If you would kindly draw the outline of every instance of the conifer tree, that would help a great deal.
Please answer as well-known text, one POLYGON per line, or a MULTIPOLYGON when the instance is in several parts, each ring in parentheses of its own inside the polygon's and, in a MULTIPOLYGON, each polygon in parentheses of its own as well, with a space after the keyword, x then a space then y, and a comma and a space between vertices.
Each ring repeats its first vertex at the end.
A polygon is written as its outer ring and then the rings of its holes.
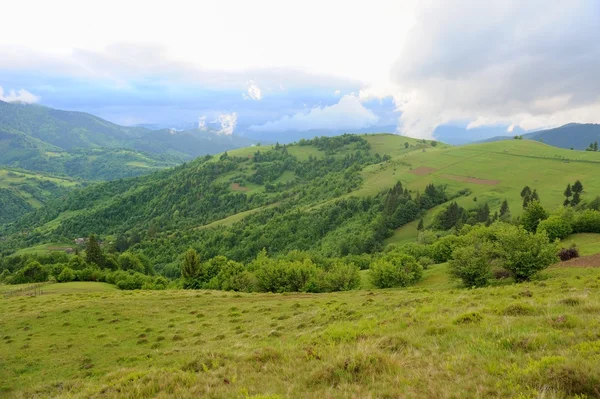
POLYGON ((196 278, 200 272, 200 259, 196 251, 192 247, 185 252, 181 266, 181 273, 184 278, 188 280, 196 278))
POLYGON ((419 221, 417 228, 420 232, 421 231, 424 229, 424 222, 422 217, 419 221))
POLYGON ((105 258, 101 248, 94 234, 92 234, 88 239, 86 246, 86 262, 90 264, 95 264, 100 267, 104 267, 105 262, 105 258))

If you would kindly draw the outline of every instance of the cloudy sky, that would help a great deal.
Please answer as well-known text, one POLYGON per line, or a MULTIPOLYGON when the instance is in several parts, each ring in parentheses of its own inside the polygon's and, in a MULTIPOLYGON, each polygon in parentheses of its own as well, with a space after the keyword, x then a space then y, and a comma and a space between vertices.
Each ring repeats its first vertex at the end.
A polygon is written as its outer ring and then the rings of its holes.
POLYGON ((3 33, 0 37, 0 100, 34 102, 59 108, 87 111, 121 124, 138 124, 219 126, 228 132, 279 133, 293 131, 326 130, 393 129, 414 137, 431 137, 448 126, 477 134, 539 129, 574 122, 600 122, 600 1, 594 0, 403 1, 399 0, 341 1, 206 0, 195 2, 172 0, 168 2, 108 0, 102 2, 22 0, 3 5, 3 33))

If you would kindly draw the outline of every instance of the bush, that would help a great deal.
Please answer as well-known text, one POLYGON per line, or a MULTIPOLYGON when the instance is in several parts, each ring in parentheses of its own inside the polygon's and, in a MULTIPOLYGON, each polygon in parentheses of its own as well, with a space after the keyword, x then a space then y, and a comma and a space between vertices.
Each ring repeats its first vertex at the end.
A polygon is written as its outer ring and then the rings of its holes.
POLYGON ((144 266, 140 260, 136 255, 132 253, 126 252, 119 256, 118 260, 121 270, 127 271, 131 270, 137 272, 142 273, 146 270, 144 266))
POLYGON ((69 282, 74 280, 75 278, 75 274, 73 270, 66 266, 58 276, 57 279, 58 282, 69 282))
POLYGON ((562 239, 570 235, 573 231, 572 225, 558 216, 552 216, 547 219, 543 220, 538 224, 537 229, 538 232, 545 231, 551 241, 558 239, 562 239))
POLYGON ((443 237, 433 244, 431 250, 432 257, 436 263, 442 263, 446 262, 451 259, 453 251, 458 248, 464 244, 464 239, 455 235, 450 235, 443 237))
POLYGON ((370 277, 373 284, 379 288, 404 287, 414 283, 422 277, 422 268, 417 262, 414 257, 400 253, 391 253, 385 255, 381 258, 372 264, 370 271, 370 277))
POLYGON ((336 291, 348 291, 359 287, 361 282, 359 271, 359 268, 352 263, 348 263, 337 261, 331 265, 325 274, 325 280, 322 289, 319 291, 327 291, 331 292, 336 291))
POLYGON ((529 233, 524 228, 510 225, 504 225, 497 229, 496 236, 496 250, 502 262, 502 266, 511 272, 516 281, 525 281, 530 279, 533 275, 549 266, 557 261, 557 251, 556 244, 550 242, 547 235, 544 231, 536 234, 529 233))
POLYGON ((575 247, 572 247, 568 248, 563 248, 559 251, 558 256, 559 257, 561 261, 566 261, 575 258, 579 257, 579 253, 577 248, 575 247))
POLYGON ((492 263, 492 244, 488 242, 482 242, 477 244, 455 249, 453 253, 453 258, 449 263, 450 274, 455 277, 461 279, 464 285, 468 287, 481 287, 487 285, 488 281, 491 277, 492 263))
POLYGON ((577 213, 573 221, 572 227, 574 233, 600 233, 600 212, 593 210, 584 210, 584 211, 577 213))
POLYGON ((25 266, 25 267, 16 272, 14 276, 10 279, 11 284, 21 284, 28 283, 43 282, 47 281, 49 275, 48 270, 41 265, 40 262, 31 260, 25 266))
POLYGON ((421 256, 423 257, 419 257, 418 260, 419 263, 423 269, 428 269, 431 265, 435 264, 434 260, 429 257, 425 256, 421 256))

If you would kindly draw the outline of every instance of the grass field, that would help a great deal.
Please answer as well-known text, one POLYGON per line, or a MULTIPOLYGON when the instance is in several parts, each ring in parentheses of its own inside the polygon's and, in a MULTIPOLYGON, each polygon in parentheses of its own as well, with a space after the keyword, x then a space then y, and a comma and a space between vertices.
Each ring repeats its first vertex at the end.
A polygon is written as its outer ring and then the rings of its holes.
POLYGON ((70 178, 55 177, 34 172, 7 168, 0 168, 0 188, 11 189, 15 191, 17 195, 29 203, 32 207, 39 208, 44 204, 40 197, 44 197, 50 199, 55 196, 56 193, 44 186, 44 183, 54 183, 57 187, 61 187, 67 189, 71 189, 81 186, 80 182, 70 178), (37 196, 32 195, 32 191, 37 192, 37 196))
POLYGON ((145 397, 264 398, 531 397, 558 398, 599 396, 600 376, 597 367, 600 361, 600 268, 550 268, 536 281, 525 284, 509 284, 473 290, 459 288, 447 278, 444 264, 429 269, 421 285, 405 290, 367 290, 328 294, 244 294, 208 291, 141 291, 95 290, 96 283, 53 284, 59 291, 37 297, 11 297, 0 301, 0 397, 145 397))

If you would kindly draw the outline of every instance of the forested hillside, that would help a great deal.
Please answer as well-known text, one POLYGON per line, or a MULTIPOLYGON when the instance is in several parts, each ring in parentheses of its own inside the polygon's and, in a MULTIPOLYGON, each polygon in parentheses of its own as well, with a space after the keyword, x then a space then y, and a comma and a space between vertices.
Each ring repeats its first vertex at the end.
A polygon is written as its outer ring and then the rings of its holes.
POLYGON ((27 215, 11 226, 5 228, 2 234, 12 236, 4 244, 5 248, 16 248, 51 241, 67 241, 94 233, 102 236, 125 237, 129 244, 147 252, 154 261, 163 265, 173 263, 184 249, 194 243, 205 242, 200 252, 206 257, 223 254, 239 260, 249 260, 263 248, 273 253, 281 253, 290 249, 317 250, 325 254, 342 255, 372 252, 381 248, 383 240, 393 229, 413 220, 424 210, 446 201, 455 193, 446 193, 442 186, 430 186, 419 195, 407 191, 396 181, 369 196, 342 198, 365 186, 360 170, 369 165, 383 165, 391 162, 390 150, 398 156, 435 148, 436 143, 418 141, 397 136, 345 136, 304 140, 293 146, 276 146, 248 148, 214 157, 207 156, 172 169, 133 179, 126 179, 96 185, 72 193, 65 198, 27 215))
POLYGON ((65 111, 34 105, 8 103, 0 101, 0 165, 50 173, 57 173, 89 180, 108 180, 145 174, 160 169, 176 165, 199 156, 251 145, 253 141, 235 136, 218 135, 213 132, 190 131, 182 132, 166 129, 154 131, 145 128, 120 126, 86 113, 65 111))

